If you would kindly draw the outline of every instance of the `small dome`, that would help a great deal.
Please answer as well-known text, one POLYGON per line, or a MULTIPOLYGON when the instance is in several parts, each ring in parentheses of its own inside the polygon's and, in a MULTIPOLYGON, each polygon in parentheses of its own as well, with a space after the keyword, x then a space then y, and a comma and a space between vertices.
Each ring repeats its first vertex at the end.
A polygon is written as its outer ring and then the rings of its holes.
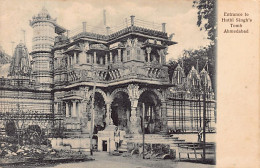
POLYGON ((194 67, 193 65, 188 75, 187 76, 187 87, 190 88, 197 88, 197 90, 200 86, 200 76, 198 72, 194 67))
POLYGON ((211 79, 208 72, 203 68, 204 69, 200 72, 201 84, 202 86, 206 86, 209 90, 212 90, 212 86, 211 79))
POLYGON ((172 84, 179 85, 183 85, 185 81, 186 78, 183 68, 178 64, 173 73, 172 80, 172 84))
POLYGON ((44 6, 38 15, 39 16, 43 18, 50 18, 50 14, 49 13, 45 7, 44 6))

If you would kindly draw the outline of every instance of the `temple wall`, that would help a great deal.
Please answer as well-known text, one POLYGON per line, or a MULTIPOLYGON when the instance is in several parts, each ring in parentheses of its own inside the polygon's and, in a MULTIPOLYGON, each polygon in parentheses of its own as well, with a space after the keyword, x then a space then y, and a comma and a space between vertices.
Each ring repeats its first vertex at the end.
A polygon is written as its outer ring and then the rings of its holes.
POLYGON ((50 92, 37 92, 36 90, 32 91, 21 91, 2 89, 4 90, 0 90, 0 113, 1 117, 0 122, 0 133, 4 135, 5 123, 11 120, 15 122, 17 129, 24 129, 31 125, 38 125, 48 133, 51 131, 52 122, 53 100, 50 98, 52 97, 50 92))
MULTIPOLYGON (((203 126, 203 102, 201 99, 200 101, 178 99, 176 100, 169 100, 167 103, 167 120, 168 130, 173 130, 179 132, 198 132, 203 126)), ((206 105, 206 119, 208 122, 206 127, 206 131, 209 132, 215 132, 216 117, 215 110, 215 102, 207 102, 206 105)))

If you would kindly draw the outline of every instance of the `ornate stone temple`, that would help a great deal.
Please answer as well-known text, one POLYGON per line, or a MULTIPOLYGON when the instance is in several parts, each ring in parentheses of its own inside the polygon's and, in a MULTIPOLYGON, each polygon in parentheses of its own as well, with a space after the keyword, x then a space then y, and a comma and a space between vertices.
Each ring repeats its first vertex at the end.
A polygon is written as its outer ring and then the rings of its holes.
MULTIPOLYGON (((8 72, 5 77, 0 78, 0 126, 1 134, 4 133, 5 127, 7 123, 11 122, 15 123, 18 131, 24 129, 30 125, 39 125, 44 130, 48 133, 51 129, 53 121, 52 107, 53 101, 52 95, 50 91, 37 89, 37 85, 35 81, 32 77, 32 70, 29 58, 27 47, 21 42, 16 46, 8 72)), ((1 72, 4 72, 1 68, 1 72)))
POLYGON ((32 61, 27 61, 27 49, 23 44, 19 44, 14 54, 10 70, 10 76, 6 78, 1 78, 1 115, 7 112, 15 111, 19 114, 18 106, 7 104, 13 101, 18 102, 23 105, 23 109, 37 111, 44 116, 49 126, 49 132, 55 134, 55 130, 59 130, 60 135, 67 137, 88 136, 93 123, 96 133, 101 130, 111 125, 116 126, 127 134, 138 134, 142 132, 142 121, 145 126, 145 133, 150 134, 166 133, 170 130, 182 132, 196 132, 202 127, 201 122, 203 117, 201 113, 203 96, 203 92, 200 88, 207 87, 207 111, 208 131, 214 131, 215 115, 215 101, 210 79, 206 68, 199 72, 193 66, 187 76, 180 65, 175 69, 172 79, 169 79, 168 68, 166 64, 166 59, 168 46, 177 44, 166 34, 166 23, 161 24, 159 30, 139 25, 141 21, 133 15, 121 29, 114 31, 109 27, 104 27, 104 33, 94 33, 95 28, 88 26, 84 21, 78 32, 74 33, 58 25, 56 20, 51 17, 45 8, 29 22, 33 30, 33 43, 31 55, 32 61), (15 80, 23 82, 17 87, 15 80), (92 116, 92 106, 94 110, 92 116), (6 99, 9 95, 10 99, 6 99))
POLYGON ((80 125, 86 125, 87 132, 90 119, 90 101, 95 86, 95 125, 106 125, 113 124, 129 133, 141 133, 141 128, 140 117, 142 113, 143 103, 145 104, 145 116, 146 122, 150 123, 149 128, 149 133, 167 132, 167 123, 166 94, 167 90, 171 85, 169 79, 166 63, 167 47, 176 43, 169 40, 163 23, 162 31, 151 30, 135 26, 134 16, 131 16, 131 25, 113 34, 101 35, 88 32, 83 22, 82 32, 68 39, 63 35, 56 37, 54 47, 52 51, 54 55, 54 84, 53 88, 54 96, 54 114, 65 116, 64 121, 66 129, 80 129, 80 125))

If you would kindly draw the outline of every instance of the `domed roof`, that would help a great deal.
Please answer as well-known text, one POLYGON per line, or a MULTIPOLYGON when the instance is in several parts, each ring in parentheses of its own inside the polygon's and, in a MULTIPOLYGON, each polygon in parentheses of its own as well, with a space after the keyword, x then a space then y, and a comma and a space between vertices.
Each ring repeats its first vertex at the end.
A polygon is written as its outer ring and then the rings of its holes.
POLYGON ((46 17, 50 17, 50 15, 46 8, 44 6, 40 12, 39 12, 38 16, 43 17, 43 18, 46 17))
POLYGON ((201 84, 202 86, 206 86, 210 91, 212 88, 212 86, 211 79, 208 72, 203 68, 204 69, 200 72, 201 84))
POLYGON ((187 76, 187 84, 186 82, 187 88, 193 88, 191 87, 199 88, 200 86, 200 76, 198 72, 194 67, 193 65, 188 75, 187 76))
POLYGON ((176 85, 180 85, 184 84, 186 76, 185 75, 184 70, 180 65, 179 63, 176 68, 174 70, 172 78, 172 84, 176 85))
POLYGON ((28 55, 28 51, 26 47, 23 43, 21 43, 17 45, 15 49, 14 55, 13 55, 10 67, 8 76, 30 76, 31 68, 29 59, 28 55))

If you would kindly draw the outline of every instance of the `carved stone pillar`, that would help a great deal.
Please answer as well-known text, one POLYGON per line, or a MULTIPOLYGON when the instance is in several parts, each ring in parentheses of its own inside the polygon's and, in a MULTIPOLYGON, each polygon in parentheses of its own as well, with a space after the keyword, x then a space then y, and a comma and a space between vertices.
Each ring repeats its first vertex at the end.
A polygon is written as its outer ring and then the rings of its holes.
POLYGON ((81 119, 80 117, 81 125, 81 129, 83 134, 85 133, 89 133, 90 131, 90 127, 88 127, 88 123, 89 123, 88 121, 87 112, 86 108, 87 110, 87 104, 88 100, 83 100, 85 101, 81 101, 81 108, 80 106, 81 112, 81 119))
POLYGON ((77 113, 76 115, 76 101, 75 100, 71 101, 73 102, 72 107, 72 112, 71 117, 76 117, 77 113))
POLYGON ((167 132, 167 106, 165 101, 162 101, 161 109, 162 119, 161 117, 162 123, 162 130, 163 132, 167 132))
POLYGON ((113 60, 112 53, 112 52, 110 52, 110 64, 114 63, 113 62, 113 61, 112 58, 113 60))
POLYGON ((139 133, 140 127, 140 119, 141 118, 137 117, 137 108, 138 100, 131 100, 131 110, 130 125, 130 133, 135 134, 139 133))
POLYGON ((73 55, 74 63, 75 65, 77 62, 77 57, 76 59, 77 55, 76 57, 76 52, 74 52, 74 57, 73 55))
POLYGON ((148 47, 146 48, 147 54, 147 61, 149 64, 150 60, 150 54, 152 49, 150 48, 152 47, 148 47))
POLYGON ((65 108, 66 112, 66 117, 69 117, 69 107, 68 102, 65 102, 65 106, 66 110, 65 108))
POLYGON ((80 119, 82 117, 82 113, 81 109, 82 103, 80 102, 78 102, 78 110, 77 115, 80 119))
POLYGON ((109 55, 105 54, 105 65, 109 64, 108 63, 108 56, 109 55))
POLYGON ((67 65, 70 66, 71 65, 70 61, 70 57, 68 55, 67 58, 67 65))
POLYGON ((96 51, 94 51, 94 64, 98 63, 97 62, 96 55, 96 51))
POLYGON ((139 87, 138 85, 130 84, 127 89, 128 89, 129 98, 131 102, 131 109, 130 126, 130 133, 136 134, 139 133, 140 127, 141 129, 140 122, 140 118, 141 117, 137 116, 137 110, 138 100, 140 95, 139 91, 139 87))
POLYGON ((106 119, 105 119, 107 127, 109 125, 113 125, 113 122, 111 116, 111 111, 112 113, 111 106, 111 102, 107 103, 106 104, 106 119))
POLYGON ((118 56, 117 61, 120 62, 121 62, 121 49, 118 49, 118 56))

